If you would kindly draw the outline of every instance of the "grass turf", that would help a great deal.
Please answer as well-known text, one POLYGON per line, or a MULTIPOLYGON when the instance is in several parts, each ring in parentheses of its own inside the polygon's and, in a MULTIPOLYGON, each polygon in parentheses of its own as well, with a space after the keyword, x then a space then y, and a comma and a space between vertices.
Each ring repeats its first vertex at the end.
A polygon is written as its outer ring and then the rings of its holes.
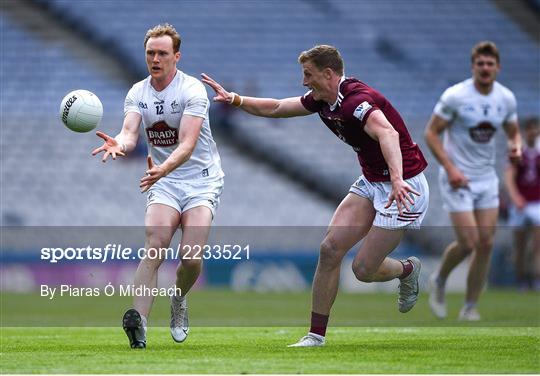
POLYGON ((153 328, 148 335, 149 344, 147 350, 130 350, 120 328, 3 328, 2 373, 296 373, 536 373, 540 371, 538 355, 539 345, 539 328, 387 328, 359 328, 342 327, 331 330, 328 336, 329 344, 322 348, 287 348, 285 345, 305 334, 305 328, 234 328, 198 327, 192 329, 189 340, 182 344, 174 344, 166 328, 153 328))
POLYGON ((130 303, 130 298, 59 298, 49 302, 43 297, 2 294, 1 373, 540 373, 539 294, 524 294, 508 291, 487 291, 479 307, 484 319, 481 323, 461 323, 455 320, 462 301, 462 295, 449 295, 449 320, 437 321, 430 315, 426 295, 422 295, 418 305, 406 316, 397 312, 395 294, 340 294, 334 307, 326 347, 294 350, 285 346, 305 335, 309 312, 309 293, 254 294, 225 291, 195 291, 190 298, 191 333, 189 338, 184 344, 174 344, 167 329, 168 303, 166 298, 157 298, 153 312, 146 350, 131 350, 119 324, 122 312, 130 303))
MULTIPOLYGON (((309 322, 310 292, 292 293, 274 293, 232 292, 228 290, 205 290, 192 291, 189 296, 190 320, 192 326, 216 326, 220 327, 235 326, 305 326, 309 322)), ((1 293, 0 298, 1 326, 90 326, 101 327, 106 326, 117 327, 125 310, 131 306, 132 298, 115 296, 109 297, 102 295, 98 297, 56 297, 52 300, 38 295, 1 293)), ((457 320, 458 313, 463 303, 463 294, 448 294, 448 319, 444 321, 438 320, 431 315, 428 305, 427 294, 422 294, 413 310, 406 314, 399 313, 397 309, 397 294, 351 294, 339 293, 335 303, 330 320, 330 326, 423 326, 463 326, 457 320)), ((521 326, 525 327, 540 326, 540 293, 520 293, 510 290, 488 290, 482 296, 479 307, 482 318, 481 326, 521 326)), ((169 300, 165 297, 155 297, 150 325, 167 327, 169 323, 169 300)))

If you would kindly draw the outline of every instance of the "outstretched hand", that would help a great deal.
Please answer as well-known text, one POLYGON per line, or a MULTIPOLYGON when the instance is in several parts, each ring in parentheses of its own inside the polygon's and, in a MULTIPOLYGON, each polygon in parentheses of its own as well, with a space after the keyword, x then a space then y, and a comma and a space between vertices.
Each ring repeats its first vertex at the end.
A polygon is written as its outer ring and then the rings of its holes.
POLYGON ((213 101, 217 102, 230 103, 231 101, 232 94, 224 89, 221 85, 205 73, 201 73, 202 81, 204 83, 211 87, 215 92, 217 94, 213 97, 213 101))
POLYGON ((140 185, 141 193, 145 192, 155 183, 162 177, 167 175, 165 169, 160 165, 154 165, 151 155, 147 155, 147 160, 148 168, 146 172, 146 175, 142 177, 140 181, 140 185))
POLYGON ((416 191, 407 183, 403 180, 397 180, 392 182, 392 190, 388 198, 388 202, 385 206, 385 209, 389 208, 395 200, 398 208, 399 214, 403 214, 404 210, 410 211, 412 205, 414 205, 414 200, 410 194, 413 194, 420 197, 420 193, 416 191))
POLYGON ((104 156, 103 154, 102 162, 106 162, 106 161, 110 154, 115 161, 117 155, 124 156, 126 154, 122 151, 122 147, 117 141, 117 140, 104 133, 100 131, 96 131, 96 135, 101 138, 105 141, 103 145, 97 148, 92 151, 92 157, 101 152, 105 151, 104 156))

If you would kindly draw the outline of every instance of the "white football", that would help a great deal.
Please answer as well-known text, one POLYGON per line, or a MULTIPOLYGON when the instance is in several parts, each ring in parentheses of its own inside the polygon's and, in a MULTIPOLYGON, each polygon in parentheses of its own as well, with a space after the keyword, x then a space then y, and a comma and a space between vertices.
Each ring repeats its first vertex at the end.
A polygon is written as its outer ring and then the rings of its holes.
POLYGON ((73 131, 78 132, 87 132, 92 130, 98 126, 102 118, 103 112, 103 107, 101 102, 97 96, 91 92, 86 90, 76 90, 67 94, 63 99, 61 103, 59 116, 64 125, 73 131))

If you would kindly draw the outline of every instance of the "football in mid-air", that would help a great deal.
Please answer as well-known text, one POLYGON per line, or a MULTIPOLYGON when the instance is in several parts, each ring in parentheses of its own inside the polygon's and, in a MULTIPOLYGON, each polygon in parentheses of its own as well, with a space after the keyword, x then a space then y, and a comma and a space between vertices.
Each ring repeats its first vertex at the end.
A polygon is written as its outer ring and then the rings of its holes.
POLYGON ((101 102, 97 96, 91 92, 86 90, 76 90, 67 94, 61 102, 59 116, 64 125, 73 131, 78 132, 87 132, 93 130, 101 121, 103 113, 103 107, 101 102))

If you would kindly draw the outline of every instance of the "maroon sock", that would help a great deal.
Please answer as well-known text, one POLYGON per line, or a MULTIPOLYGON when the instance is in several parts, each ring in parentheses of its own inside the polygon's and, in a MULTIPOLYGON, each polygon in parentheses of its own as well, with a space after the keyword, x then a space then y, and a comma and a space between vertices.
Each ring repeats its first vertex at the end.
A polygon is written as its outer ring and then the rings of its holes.
POLYGON ((326 332, 329 317, 328 315, 324 315, 313 312, 311 314, 311 325, 310 332, 313 333, 320 335, 324 337, 326 332))
POLYGON ((403 273, 398 277, 401 279, 402 279, 410 275, 413 270, 413 264, 410 260, 407 260, 403 261, 399 261, 402 263, 403 267, 403 273))

